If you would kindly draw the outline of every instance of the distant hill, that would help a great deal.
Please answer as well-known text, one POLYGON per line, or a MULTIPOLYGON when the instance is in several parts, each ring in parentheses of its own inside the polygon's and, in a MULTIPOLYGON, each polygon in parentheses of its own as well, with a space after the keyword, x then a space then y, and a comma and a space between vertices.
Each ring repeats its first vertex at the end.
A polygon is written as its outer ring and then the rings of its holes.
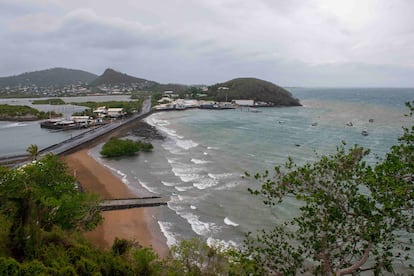
POLYGON ((226 101, 226 97, 228 101, 236 99, 251 99, 257 102, 266 102, 276 106, 299 106, 301 105, 298 99, 293 98, 291 93, 285 89, 270 82, 254 78, 238 78, 223 83, 219 83, 209 87, 207 94, 217 101, 226 101))
POLYGON ((70 69, 62 68, 53 68, 51 69, 31 72, 25 73, 19 75, 6 77, 0 77, 0 87, 13 87, 21 85, 24 86, 28 86, 35 85, 39 87, 47 87, 51 86, 58 87, 62 87, 66 85, 82 83, 88 83, 92 81, 97 78, 97 75, 85 71, 79 70, 70 69))
POLYGON ((151 81, 144 79, 135 77, 116 71, 112 69, 109 68, 105 70, 103 74, 90 83, 91 86, 108 85, 112 85, 129 84, 127 85, 135 84, 140 88, 151 88, 157 85, 158 85, 158 83, 153 81, 151 81))

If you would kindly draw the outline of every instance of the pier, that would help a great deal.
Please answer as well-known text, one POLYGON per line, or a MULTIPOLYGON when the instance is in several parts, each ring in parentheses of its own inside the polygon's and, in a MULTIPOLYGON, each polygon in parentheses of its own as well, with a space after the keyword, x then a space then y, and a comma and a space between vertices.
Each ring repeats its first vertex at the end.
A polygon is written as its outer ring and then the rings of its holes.
MULTIPOLYGON (((59 143, 40 150, 38 155, 41 156, 50 153, 57 155, 64 155, 75 151, 95 143, 103 138, 111 135, 117 131, 121 131, 122 129, 126 129, 132 124, 144 118, 152 113, 151 108, 151 103, 150 98, 144 101, 141 113, 132 115, 131 117, 100 126, 84 132, 67 140, 65 140, 59 143)), ((20 155, 0 156, 0 166, 17 167, 22 165, 30 161, 30 156, 27 154, 18 154, 20 155)))
POLYGON ((123 199, 119 199, 103 200, 99 205, 100 210, 102 211, 106 211, 126 209, 135 208, 148 207, 152 207, 166 205, 170 198, 166 197, 161 197, 155 196, 153 197, 131 198, 123 199))

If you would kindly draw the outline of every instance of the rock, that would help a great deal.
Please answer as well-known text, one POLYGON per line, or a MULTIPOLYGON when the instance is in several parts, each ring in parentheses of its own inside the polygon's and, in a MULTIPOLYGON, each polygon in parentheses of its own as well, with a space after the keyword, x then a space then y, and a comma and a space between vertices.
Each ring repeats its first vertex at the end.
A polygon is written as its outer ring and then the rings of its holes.
POLYGON ((165 138, 155 127, 148 124, 142 121, 138 123, 136 128, 132 130, 132 134, 136 136, 141 137, 145 139, 151 140, 156 139, 160 140, 164 140, 165 138))

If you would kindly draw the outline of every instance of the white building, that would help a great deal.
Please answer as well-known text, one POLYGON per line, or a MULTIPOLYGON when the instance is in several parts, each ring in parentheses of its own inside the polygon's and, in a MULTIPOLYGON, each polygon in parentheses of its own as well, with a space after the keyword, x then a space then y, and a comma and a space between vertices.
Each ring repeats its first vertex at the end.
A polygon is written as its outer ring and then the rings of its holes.
POLYGON ((124 108, 108 108, 107 111, 107 116, 112 117, 120 117, 124 115, 125 115, 125 113, 123 109, 124 108))
POLYGON ((232 101, 235 105, 244 106, 253 106, 254 104, 254 100, 237 99, 236 99, 232 101))

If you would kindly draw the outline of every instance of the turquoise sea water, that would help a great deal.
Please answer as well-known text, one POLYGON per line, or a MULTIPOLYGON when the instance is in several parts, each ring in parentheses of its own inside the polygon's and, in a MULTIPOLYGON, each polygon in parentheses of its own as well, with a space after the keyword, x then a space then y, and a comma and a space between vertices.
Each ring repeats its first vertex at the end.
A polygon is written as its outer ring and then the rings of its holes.
MULTIPOLYGON (((161 207, 157 219, 160 228, 167 240, 168 245, 175 244, 178 240, 199 237, 211 243, 218 242, 234 245, 242 243, 246 232, 270 227, 292 216, 297 210, 296 203, 292 202, 271 208, 264 206, 260 198, 250 195, 247 191, 247 187, 258 187, 256 183, 241 179, 244 172, 262 172, 286 161, 289 155, 299 164, 315 159, 315 152, 322 154, 331 153, 342 141, 346 141, 349 145, 358 144, 371 149, 372 153, 368 161, 375 162, 375 156, 383 156, 402 133, 402 126, 410 123, 409 119, 403 115, 405 111, 404 102, 414 100, 414 89, 317 89, 293 88, 289 90, 302 101, 303 107, 275 108, 261 108, 259 113, 255 113, 237 110, 216 111, 212 110, 191 110, 176 112, 165 112, 154 114, 145 120, 156 127, 167 137, 164 141, 153 141, 155 148, 153 153, 142 154, 136 157, 119 160, 102 161, 121 175, 124 182, 141 194, 151 193, 172 196, 167 207, 161 207), (368 136, 360 135, 363 128, 369 132, 368 136), (346 126, 350 121, 354 126, 346 126)), ((91 153, 96 156, 99 149, 91 153)))

